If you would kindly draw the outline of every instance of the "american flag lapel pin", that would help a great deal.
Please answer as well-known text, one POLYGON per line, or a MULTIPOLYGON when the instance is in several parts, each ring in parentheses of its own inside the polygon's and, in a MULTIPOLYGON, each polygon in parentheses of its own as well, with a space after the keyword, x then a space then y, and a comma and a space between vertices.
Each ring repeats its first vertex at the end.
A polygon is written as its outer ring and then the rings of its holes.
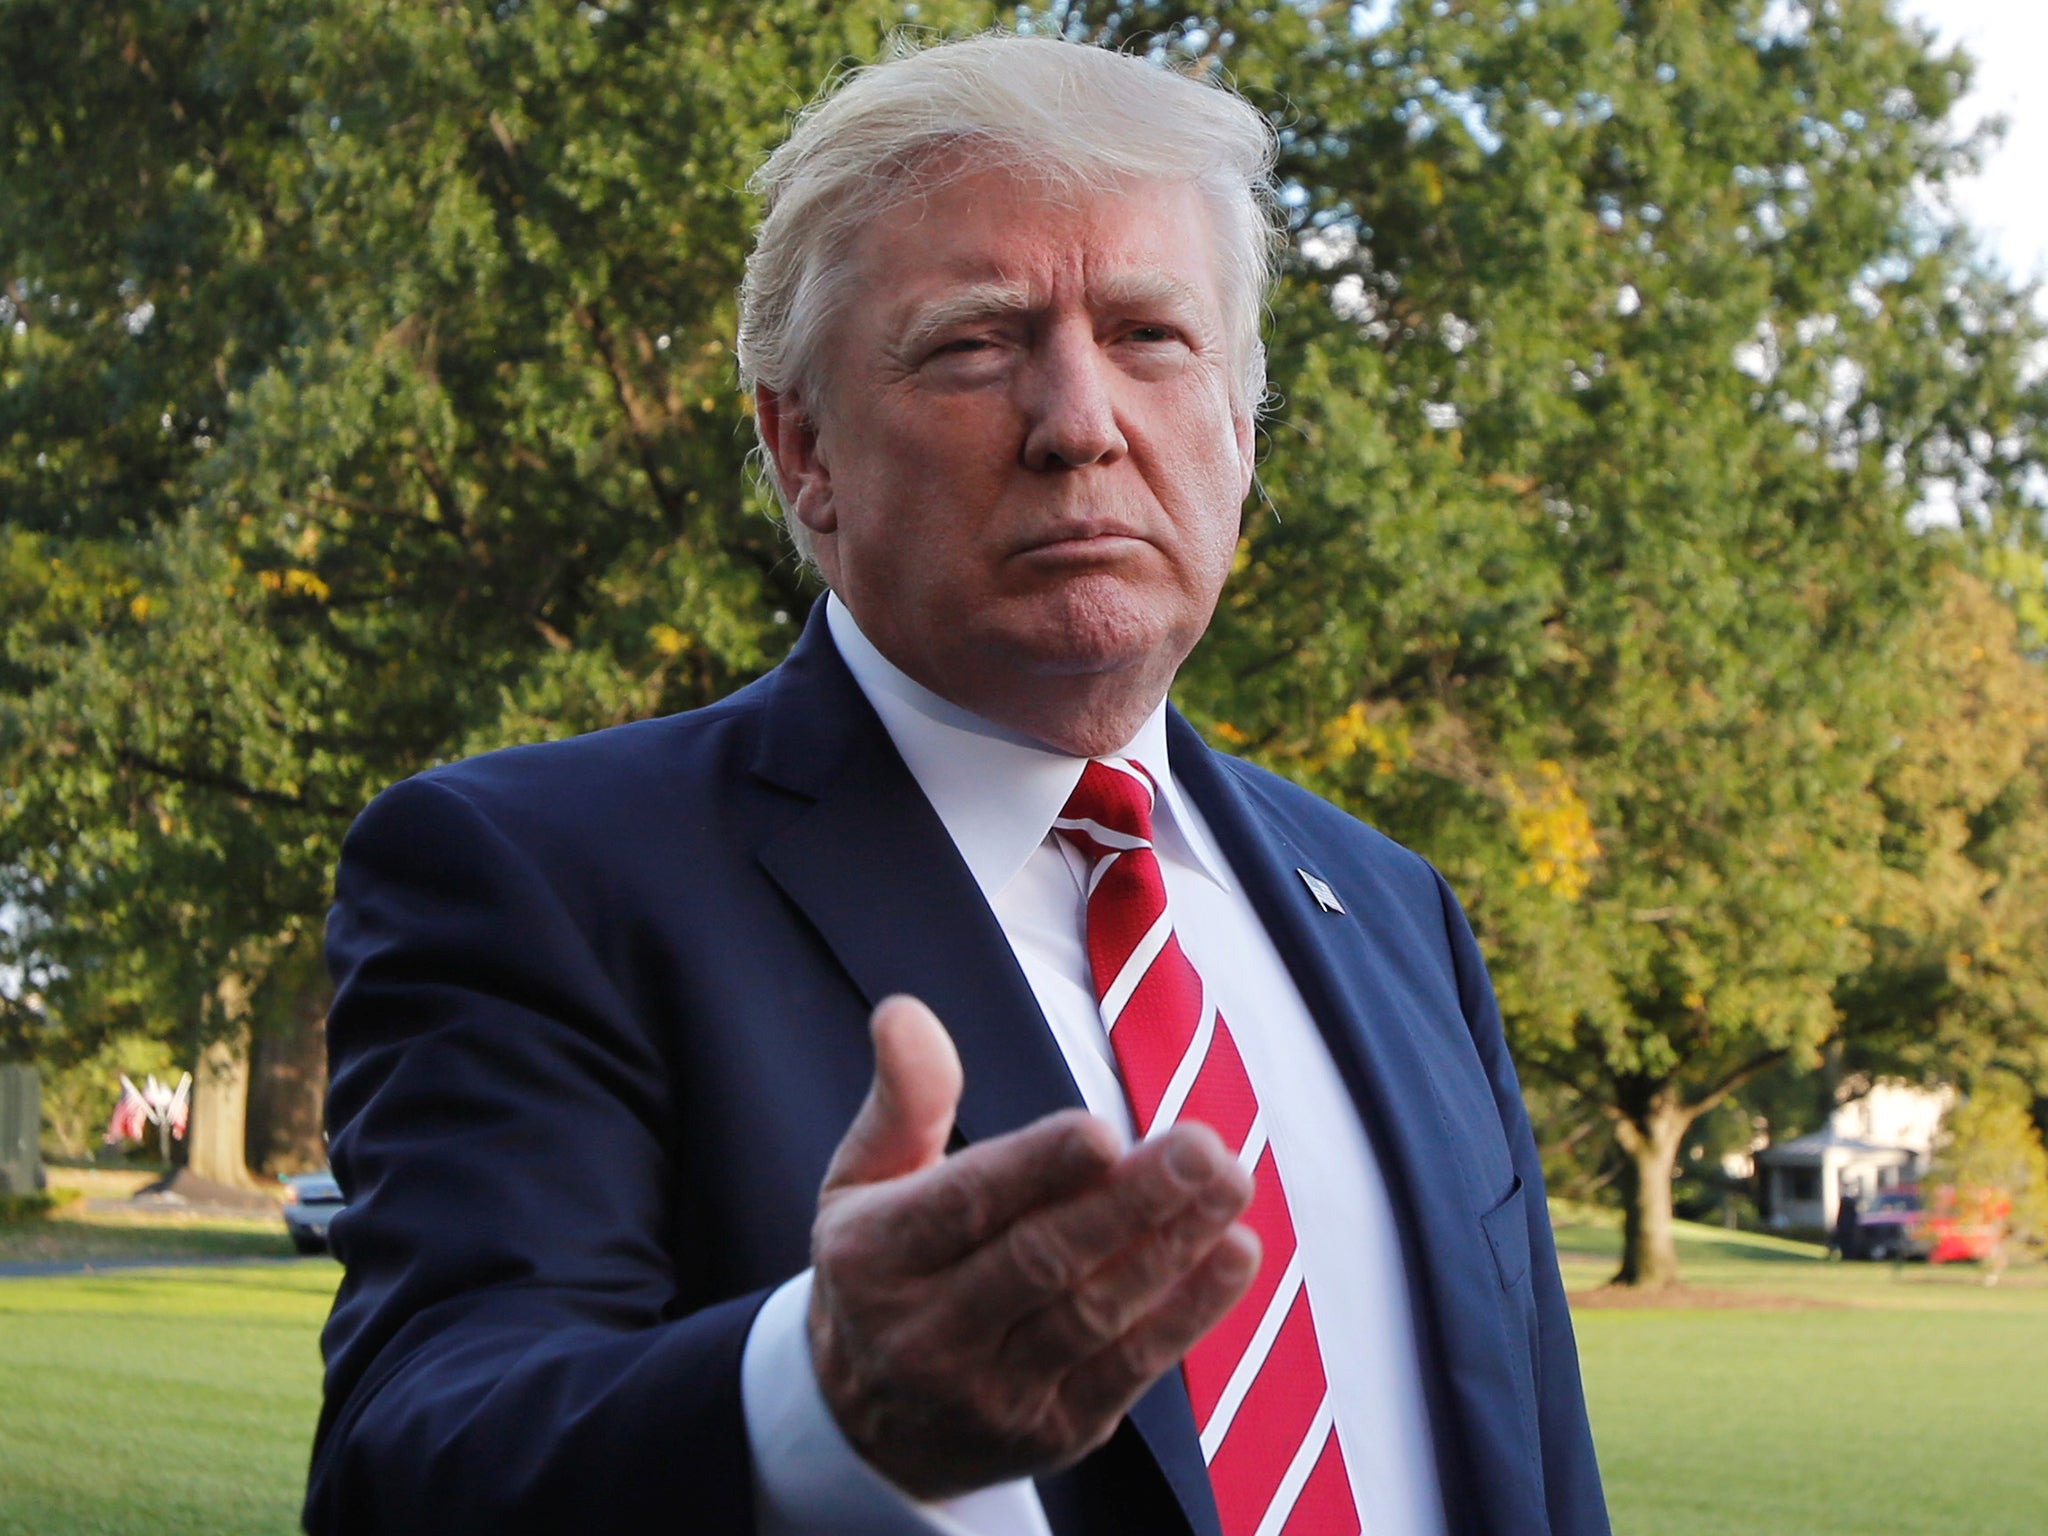
POLYGON ((1346 911, 1333 888, 1321 878, 1305 869, 1297 868, 1297 873, 1318 905, 1323 911, 1345 916, 1346 911))

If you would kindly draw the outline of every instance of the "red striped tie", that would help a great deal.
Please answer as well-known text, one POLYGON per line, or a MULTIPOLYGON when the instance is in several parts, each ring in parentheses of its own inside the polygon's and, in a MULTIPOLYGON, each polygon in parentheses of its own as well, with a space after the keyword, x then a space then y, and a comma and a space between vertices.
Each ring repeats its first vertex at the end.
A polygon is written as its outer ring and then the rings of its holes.
POLYGON ((1361 1530, 1339 1445, 1293 1226, 1257 1100, 1229 1030, 1173 933, 1152 836, 1153 779, 1135 762, 1113 758, 1090 761, 1054 828, 1089 860, 1085 934, 1097 997, 1140 1136, 1150 1136, 1183 1119, 1209 1124, 1254 1176, 1254 1198, 1244 1219, 1261 1239, 1264 1257, 1250 1291, 1183 1359, 1183 1372, 1225 1536, 1354 1536, 1361 1530))

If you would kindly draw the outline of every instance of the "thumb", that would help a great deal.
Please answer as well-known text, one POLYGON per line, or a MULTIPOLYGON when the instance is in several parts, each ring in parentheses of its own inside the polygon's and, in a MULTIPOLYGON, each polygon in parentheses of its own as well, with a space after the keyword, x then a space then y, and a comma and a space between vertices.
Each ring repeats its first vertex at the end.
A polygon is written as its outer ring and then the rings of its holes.
POLYGON ((875 1055, 875 1075, 868 1094, 836 1151, 820 1193, 898 1178, 939 1162, 951 1133, 963 1083, 962 1066, 950 1036, 931 1009, 915 998, 900 994, 884 999, 871 1016, 870 1029, 875 1055))

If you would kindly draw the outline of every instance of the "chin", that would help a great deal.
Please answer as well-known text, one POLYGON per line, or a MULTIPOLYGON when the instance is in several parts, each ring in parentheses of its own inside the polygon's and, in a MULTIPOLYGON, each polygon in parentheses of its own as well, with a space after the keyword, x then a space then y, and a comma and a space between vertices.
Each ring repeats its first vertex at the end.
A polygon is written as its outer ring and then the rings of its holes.
POLYGON ((1026 622, 1009 637, 1016 649, 1025 653, 1031 669, 1045 675, 1090 675, 1163 665, 1170 674, 1200 633, 1201 623, 1185 623, 1177 605, 1164 602, 1157 594, 1135 591, 1127 580, 1104 576, 1075 579, 1033 601, 1026 622))

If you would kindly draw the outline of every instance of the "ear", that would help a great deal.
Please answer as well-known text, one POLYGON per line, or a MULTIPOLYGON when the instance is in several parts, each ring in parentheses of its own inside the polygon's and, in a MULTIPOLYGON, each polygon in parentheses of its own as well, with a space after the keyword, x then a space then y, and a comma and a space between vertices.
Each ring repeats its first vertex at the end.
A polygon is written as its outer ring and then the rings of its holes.
POLYGON ((833 508, 830 469, 820 448, 817 425, 796 394, 783 394, 758 384, 754 393, 758 430, 779 488, 799 521, 814 535, 828 535, 836 529, 836 512, 833 508))
POLYGON ((1232 409, 1232 420, 1234 437, 1240 463, 1240 504, 1250 492, 1256 471, 1256 421, 1251 410, 1232 409))

